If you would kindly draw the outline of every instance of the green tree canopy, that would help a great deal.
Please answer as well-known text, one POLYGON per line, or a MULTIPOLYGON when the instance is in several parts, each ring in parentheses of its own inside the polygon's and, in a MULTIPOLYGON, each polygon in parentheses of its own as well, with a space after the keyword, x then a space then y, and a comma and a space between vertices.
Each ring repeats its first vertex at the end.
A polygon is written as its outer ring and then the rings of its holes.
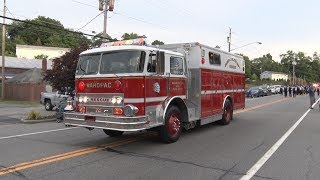
POLYGON ((157 40, 156 40, 152 42, 152 45, 164 45, 164 42, 157 40))
POLYGON ((9 39, 14 43, 18 43, 30 45, 38 45, 58 47, 71 48, 79 47, 83 43, 87 44, 91 42, 84 36, 84 35, 66 31, 67 29, 58 21, 44 16, 40 16, 31 20, 24 20, 27 22, 21 22, 15 21, 8 27, 7 32, 9 39))

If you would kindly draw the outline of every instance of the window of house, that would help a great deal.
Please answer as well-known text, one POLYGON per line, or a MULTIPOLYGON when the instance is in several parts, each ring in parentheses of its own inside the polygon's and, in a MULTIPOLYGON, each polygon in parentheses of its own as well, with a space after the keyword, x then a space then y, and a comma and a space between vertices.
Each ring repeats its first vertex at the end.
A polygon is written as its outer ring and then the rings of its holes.
POLYGON ((172 74, 179 75, 183 75, 183 59, 180 57, 170 57, 170 73, 172 74))
POLYGON ((209 63, 213 65, 221 65, 221 58, 220 54, 212 53, 214 52, 209 52, 209 63))

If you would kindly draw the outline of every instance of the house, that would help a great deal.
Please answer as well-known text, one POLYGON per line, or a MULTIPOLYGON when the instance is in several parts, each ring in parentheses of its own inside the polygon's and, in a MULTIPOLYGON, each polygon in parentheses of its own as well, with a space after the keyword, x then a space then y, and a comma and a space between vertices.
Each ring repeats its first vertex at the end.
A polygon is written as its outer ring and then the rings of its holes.
POLYGON ((34 59, 36 56, 43 55, 48 56, 47 60, 48 59, 53 59, 61 56, 70 51, 70 48, 51 47, 41 46, 22 45, 18 45, 17 43, 16 48, 16 54, 18 58, 30 59, 34 59))
MULTIPOLYGON (((35 68, 42 69, 44 65, 45 70, 50 69, 52 69, 52 62, 51 60, 47 60, 45 65, 41 64, 43 63, 42 60, 36 59, 26 59, 14 57, 7 57, 6 55, 5 60, 5 78, 8 79, 12 78, 13 77, 18 74, 22 73, 28 70, 35 68)), ((2 68, 2 63, 0 63, 0 67, 2 68)), ((2 77, 0 75, 0 82, 2 77)), ((0 56, 1 60, 2 58, 2 56, 0 56)))
POLYGON ((287 81, 289 79, 287 74, 281 72, 265 71, 260 74, 260 79, 264 79, 279 80, 283 80, 287 81))

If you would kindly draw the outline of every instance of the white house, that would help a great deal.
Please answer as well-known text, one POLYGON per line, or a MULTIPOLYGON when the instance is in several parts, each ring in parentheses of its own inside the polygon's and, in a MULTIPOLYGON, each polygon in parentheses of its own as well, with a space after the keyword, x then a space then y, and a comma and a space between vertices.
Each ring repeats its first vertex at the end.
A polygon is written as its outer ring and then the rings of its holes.
POLYGON ((264 79, 279 80, 283 80, 287 81, 288 79, 288 75, 284 73, 278 72, 269 71, 265 71, 260 74, 260 79, 264 79))
POLYGON ((52 59, 64 55, 65 53, 70 51, 70 48, 49 47, 41 46, 22 45, 17 44, 16 47, 16 54, 18 58, 30 59, 34 59, 36 57, 34 56, 43 55, 47 55, 48 57, 48 59, 52 59))

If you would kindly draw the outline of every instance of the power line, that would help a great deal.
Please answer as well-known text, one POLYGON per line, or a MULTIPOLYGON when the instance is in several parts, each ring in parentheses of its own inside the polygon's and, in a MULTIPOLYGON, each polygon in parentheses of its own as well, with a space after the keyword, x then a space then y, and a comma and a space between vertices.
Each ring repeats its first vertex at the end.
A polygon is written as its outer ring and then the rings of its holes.
POLYGON ((102 12, 100 13, 93 18, 88 22, 80 28, 75 31, 78 31, 84 28, 85 27, 98 17, 102 14, 104 13, 102 12))
POLYGON ((15 18, 15 17, 8 8, 7 6, 5 7, 6 9, 9 13, 9 15, 10 13, 13 18, 15 18))
POLYGON ((91 7, 97 9, 97 7, 92 5, 81 2, 76 0, 72 0, 72 1, 77 3, 80 4, 91 7))
POLYGON ((37 26, 49 28, 61 31, 63 31, 76 34, 89 36, 92 37, 98 37, 104 39, 108 39, 110 38, 105 38, 101 36, 89 34, 81 32, 72 31, 72 30, 65 29, 62 27, 64 26, 58 26, 56 25, 52 27, 48 27, 47 25, 40 24, 28 21, 8 17, 0 16, 0 18, 3 18, 8 19, 14 21, 22 22, 28 24, 37 26), (61 27, 59 28, 57 27, 61 27), (62 30, 61 28, 62 28, 63 28, 62 30))

